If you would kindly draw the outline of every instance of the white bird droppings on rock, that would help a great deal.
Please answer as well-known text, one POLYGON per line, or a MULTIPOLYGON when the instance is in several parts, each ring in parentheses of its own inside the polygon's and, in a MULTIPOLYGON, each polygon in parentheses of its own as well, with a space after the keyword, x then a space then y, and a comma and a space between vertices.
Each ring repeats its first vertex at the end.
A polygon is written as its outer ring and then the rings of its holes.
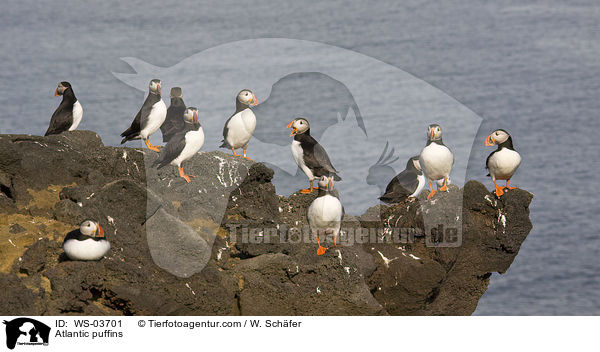
POLYGON ((384 256, 379 250, 378 252, 384 262, 385 265, 388 269, 389 267, 389 263, 390 263, 395 260, 399 258, 398 257, 392 258, 394 259, 389 259, 384 256))

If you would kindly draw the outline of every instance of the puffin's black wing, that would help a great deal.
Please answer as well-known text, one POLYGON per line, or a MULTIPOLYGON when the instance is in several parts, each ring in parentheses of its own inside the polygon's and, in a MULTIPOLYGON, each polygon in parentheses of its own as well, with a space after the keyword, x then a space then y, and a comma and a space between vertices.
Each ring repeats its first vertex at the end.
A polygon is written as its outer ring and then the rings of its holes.
POLYGON ((62 102, 52 115, 49 126, 45 134, 45 136, 54 134, 58 134, 68 130, 72 125, 73 121, 72 104, 69 108, 68 104, 64 104, 62 102))
POLYGON ((163 136, 163 142, 166 143, 178 132, 184 128, 183 114, 184 114, 186 108, 185 104, 182 99, 178 98, 173 98, 171 104, 167 110, 166 120, 160 128, 163 136))
POLYGON ((223 129, 223 138, 222 142, 223 142, 220 146, 220 147, 225 148, 231 148, 231 147, 227 141, 226 139, 229 131, 228 125, 230 121, 235 115, 235 113, 229 117, 225 123, 223 129))
POLYGON ((160 100, 160 97, 155 94, 149 94, 147 98, 135 117, 134 120, 129 128, 120 135, 125 138, 121 141, 121 145, 122 144, 130 140, 137 138, 139 133, 142 129, 147 123, 150 113, 154 104, 160 100))
POLYGON ((404 170, 399 174, 391 180, 387 187, 385 192, 379 199, 387 203, 400 201, 409 196, 417 189, 419 183, 418 178, 418 174, 413 170, 404 170))
POLYGON ((161 151, 158 159, 153 163, 153 167, 161 168, 167 165, 176 158, 180 155, 184 148, 186 143, 185 136, 188 131, 184 130, 179 132, 175 134, 161 151))
POLYGON ((135 139, 138 135, 141 130, 141 124, 140 126, 142 109, 141 108, 138 112, 129 128, 122 133, 121 132, 121 137, 124 137, 120 144, 122 144, 129 140, 135 139))
POLYGON ((315 141, 313 145, 312 152, 309 150, 304 152, 304 161, 307 167, 312 170, 316 177, 334 175, 334 180, 338 181, 342 179, 337 175, 337 171, 332 164, 325 150, 319 143, 315 141))
MULTIPOLYGON (((496 150, 492 152, 491 152, 486 159, 485 168, 488 169, 489 169, 488 165, 490 157, 496 152, 498 151, 496 150)), ((489 172, 486 176, 490 176, 489 172)))

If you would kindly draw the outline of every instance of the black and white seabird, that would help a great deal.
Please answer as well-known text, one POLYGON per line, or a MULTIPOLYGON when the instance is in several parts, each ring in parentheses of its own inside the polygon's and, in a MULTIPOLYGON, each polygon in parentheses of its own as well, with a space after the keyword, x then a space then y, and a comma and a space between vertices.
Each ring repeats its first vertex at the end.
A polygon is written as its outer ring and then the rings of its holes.
POLYGON ((344 215, 344 209, 339 199, 331 193, 333 190, 334 181, 333 177, 321 176, 318 185, 319 189, 317 198, 315 198, 308 208, 307 215, 310 228, 317 233, 317 240, 318 246, 317 255, 322 255, 326 252, 327 248, 322 246, 318 235, 329 236, 333 236, 333 245, 337 246, 337 238, 340 232, 341 222, 344 215))
POLYGON ((169 164, 178 167, 179 175, 189 183, 190 179, 194 175, 186 175, 181 167, 181 163, 189 159, 200 150, 204 143, 204 134, 198 118, 198 110, 194 106, 186 109, 183 116, 184 126, 183 130, 175 134, 160 153, 159 157, 152 165, 161 168, 169 164))
POLYGON ((48 128, 44 136, 59 134, 66 131, 72 131, 76 129, 82 120, 83 110, 81 105, 75 95, 70 83, 65 81, 59 83, 57 88, 55 91, 55 96, 63 96, 63 99, 53 114, 48 128))
POLYGON ((80 228, 67 234, 63 243, 63 249, 68 257, 72 260, 89 261, 101 259, 110 249, 110 243, 105 236, 104 231, 98 222, 91 220, 85 220, 80 224, 80 228))
POLYGON ((430 186, 431 191, 426 199, 430 199, 436 192, 433 188, 432 181, 443 180, 443 186, 439 187, 438 183, 438 191, 448 191, 447 185, 450 173, 454 162, 454 158, 453 154, 449 148, 445 146, 442 140, 442 128, 437 124, 431 124, 428 128, 427 136, 428 138, 426 146, 421 152, 419 159, 419 163, 430 186))
POLYGON ((498 186, 496 182, 498 180, 506 180, 506 188, 513 189, 517 187, 510 187, 509 184, 510 179, 516 171, 522 161, 520 154, 513 148, 512 138, 509 133, 502 129, 497 129, 488 136, 484 143, 487 146, 492 146, 496 145, 499 147, 489 155, 486 160, 486 168, 490 171, 487 176, 491 176, 495 186, 497 196, 500 196, 504 194, 503 187, 498 186))
POLYGON ((157 131, 166 119, 167 108, 161 97, 161 81, 158 79, 152 79, 149 85, 149 94, 136 116, 130 127, 121 134, 123 138, 121 144, 134 139, 143 139, 147 147, 152 150, 159 152, 160 150, 149 142, 149 137, 157 131))
POLYGON ((419 160, 419 156, 413 156, 407 161, 406 168, 392 179, 387 186, 385 193, 379 198, 382 201, 389 204, 394 203, 398 203, 410 197, 417 198, 426 185, 425 177, 422 171, 419 160))
POLYGON ((258 104, 258 100, 252 91, 245 89, 236 94, 236 109, 234 113, 226 122, 223 129, 223 142, 219 147, 226 148, 230 148, 235 156, 239 156, 235 151, 235 149, 243 148, 243 157, 249 159, 246 155, 247 146, 256 128, 256 116, 250 108, 250 106, 255 106, 258 104))
POLYGON ((313 183, 314 179, 323 176, 333 176, 336 182, 342 179, 337 175, 337 171, 332 164, 325 150, 310 134, 310 126, 308 121, 303 118, 296 118, 287 125, 287 128, 292 128, 290 135, 294 137, 291 147, 293 156, 300 169, 305 173, 309 180, 310 184, 310 188, 302 189, 300 193, 311 193, 314 188, 313 183))
POLYGON ((165 121, 160 128, 162 133, 163 143, 168 143, 171 138, 178 132, 184 129, 184 120, 183 115, 186 109, 183 99, 182 89, 179 87, 172 87, 170 93, 171 103, 167 110, 167 113, 165 121))

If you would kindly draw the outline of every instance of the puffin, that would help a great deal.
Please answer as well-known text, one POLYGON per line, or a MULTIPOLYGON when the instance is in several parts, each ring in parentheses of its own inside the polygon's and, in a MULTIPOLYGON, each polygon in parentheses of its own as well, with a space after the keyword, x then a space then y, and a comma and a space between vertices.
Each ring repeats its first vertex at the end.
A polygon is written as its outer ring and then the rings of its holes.
POLYGON ((161 80, 157 79, 152 79, 149 84, 149 93, 141 108, 135 117, 130 127, 121 134, 123 138, 121 144, 134 139, 143 139, 147 147, 153 151, 160 152, 159 148, 151 144, 148 138, 157 131, 166 119, 167 109, 165 104, 161 98, 161 80))
POLYGON ((163 143, 168 143, 171 137, 184 128, 184 120, 183 115, 186 109, 183 99, 182 89, 179 87, 172 87, 170 93, 171 102, 167 112, 165 121, 160 127, 162 134, 163 143))
POLYGON ((65 253, 71 260, 88 261, 100 260, 110 249, 110 243, 105 236, 104 231, 98 222, 93 220, 85 220, 80 225, 79 229, 72 231, 67 234, 63 243, 63 249, 65 253))
POLYGON ((248 89, 243 89, 236 95, 236 110, 225 123, 223 130, 223 142, 219 147, 226 148, 230 148, 235 156, 241 156, 236 154, 235 150, 241 148, 243 149, 243 157, 250 160, 252 160, 246 156, 247 147, 256 127, 256 117, 250 107, 258 105, 258 100, 253 92, 248 89))
POLYGON ((504 194, 503 187, 498 186, 496 180, 506 180, 506 188, 510 189, 514 189, 517 187, 510 187, 509 182, 519 166, 522 160, 520 154, 514 149, 511 135, 506 131, 502 129, 497 129, 488 136, 484 143, 487 146, 492 146, 496 145, 499 147, 489 155, 486 160, 486 169, 490 170, 487 176, 491 176, 495 186, 495 192, 498 197, 502 196, 504 194))
POLYGON ((325 150, 310 134, 310 126, 308 121, 303 118, 296 118, 287 125, 287 128, 292 128, 292 132, 290 133, 290 137, 295 137, 291 145, 292 154, 299 168, 305 173, 308 178, 310 183, 310 187, 306 189, 299 191, 304 194, 311 193, 314 189, 313 184, 314 180, 323 176, 332 176, 335 181, 340 181, 342 178, 337 175, 338 171, 333 166, 325 150))
POLYGON ((181 165, 182 162, 188 160, 200 150, 204 143, 204 135, 203 130, 198 119, 198 109, 195 107, 190 107, 185 110, 183 116, 184 126, 182 130, 174 135, 160 153, 159 157, 153 164, 154 167, 161 168, 169 164, 178 167, 180 177, 184 178, 190 184, 190 177, 196 176, 185 174, 181 165))
POLYGON ((384 194, 379 199, 387 204, 398 203, 408 198, 417 198, 424 188, 426 183, 425 181, 425 177, 422 171, 419 160, 419 156, 412 156, 407 162, 405 170, 394 177, 387 186, 384 194))
POLYGON ((433 197, 436 192, 433 188, 432 182, 434 181, 443 180, 443 184, 440 188, 439 182, 437 185, 439 191, 446 191, 448 190, 447 186, 449 177, 454 161, 454 156, 452 152, 442 141, 442 128, 437 124, 432 124, 428 126, 427 137, 427 142, 425 147, 421 152, 419 158, 419 163, 426 178, 429 183, 431 191, 427 197, 428 200, 433 197))
POLYGON ((317 255, 323 255, 328 248, 322 246, 319 238, 319 234, 328 235, 333 235, 333 246, 337 246, 337 237, 340 231, 341 221, 344 215, 344 209, 339 199, 332 194, 334 183, 334 177, 321 176, 318 182, 318 194, 309 207, 307 213, 308 222, 311 230, 316 232, 318 246, 317 255))
POLYGON ((55 96, 63 96, 63 99, 53 114, 51 118, 49 126, 44 136, 63 133, 62 132, 75 130, 79 125, 82 119, 83 111, 82 107, 75 95, 71 85, 69 82, 64 81, 59 83, 55 91, 55 96))

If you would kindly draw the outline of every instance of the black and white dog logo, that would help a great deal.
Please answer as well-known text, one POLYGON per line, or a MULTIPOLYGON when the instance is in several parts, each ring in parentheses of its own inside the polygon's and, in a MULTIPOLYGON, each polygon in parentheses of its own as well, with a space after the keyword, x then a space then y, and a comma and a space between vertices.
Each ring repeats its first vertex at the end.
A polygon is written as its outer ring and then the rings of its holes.
POLYGON ((11 321, 6 321, 2 322, 6 325, 6 344, 9 349, 14 349, 16 345, 48 345, 49 337, 51 328, 43 323, 31 318, 21 317, 23 318, 17 318, 11 321))

